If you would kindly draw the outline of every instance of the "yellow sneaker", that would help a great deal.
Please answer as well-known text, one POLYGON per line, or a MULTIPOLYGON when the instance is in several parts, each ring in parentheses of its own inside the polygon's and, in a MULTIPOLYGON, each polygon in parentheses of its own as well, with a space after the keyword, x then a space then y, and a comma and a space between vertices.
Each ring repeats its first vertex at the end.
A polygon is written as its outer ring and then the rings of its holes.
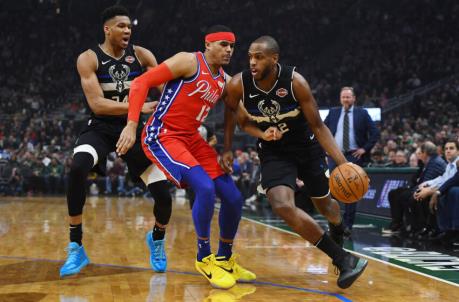
POLYGON ((239 301, 243 297, 255 293, 256 287, 252 285, 245 284, 243 285, 237 284, 231 288, 227 290, 215 289, 211 290, 208 296, 204 298, 203 302, 234 302, 239 301))
POLYGON ((229 260, 225 260, 225 258, 223 257, 216 257, 215 260, 216 258, 215 264, 227 272, 230 273, 237 282, 251 282, 255 280, 256 279, 256 275, 248 270, 237 264, 236 259, 237 257, 234 253, 229 260))
POLYGON ((210 283, 214 288, 228 289, 235 285, 236 282, 232 275, 226 271, 215 264, 216 260, 215 259, 215 255, 211 254, 200 261, 195 260, 195 267, 210 283))

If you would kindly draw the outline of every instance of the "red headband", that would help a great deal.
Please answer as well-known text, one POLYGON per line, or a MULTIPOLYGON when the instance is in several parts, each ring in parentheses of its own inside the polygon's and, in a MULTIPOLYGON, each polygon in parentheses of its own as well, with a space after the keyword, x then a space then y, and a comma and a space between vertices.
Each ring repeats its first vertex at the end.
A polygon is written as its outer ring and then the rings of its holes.
POLYGON ((215 32, 217 33, 212 33, 205 36, 205 41, 208 42, 213 42, 223 40, 228 41, 234 43, 236 39, 234 33, 230 32, 215 32))

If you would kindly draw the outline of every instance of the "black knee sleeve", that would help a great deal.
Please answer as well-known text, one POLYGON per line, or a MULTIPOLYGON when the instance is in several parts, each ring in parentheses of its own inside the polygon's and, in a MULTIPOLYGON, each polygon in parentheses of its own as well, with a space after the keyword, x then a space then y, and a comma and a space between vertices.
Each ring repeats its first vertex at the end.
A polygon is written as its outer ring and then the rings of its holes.
POLYGON ((163 225, 167 225, 170 219, 172 210, 172 202, 171 195, 169 191, 169 184, 166 180, 157 182, 148 185, 148 188, 151 194, 155 201, 153 212, 157 222, 163 225))
POLYGON ((85 184, 88 175, 93 166, 94 160, 92 155, 88 153, 84 152, 79 152, 74 155, 73 160, 70 171, 68 177, 68 186, 67 197, 68 211, 70 216, 77 216, 82 214, 84 204, 86 195, 85 184))

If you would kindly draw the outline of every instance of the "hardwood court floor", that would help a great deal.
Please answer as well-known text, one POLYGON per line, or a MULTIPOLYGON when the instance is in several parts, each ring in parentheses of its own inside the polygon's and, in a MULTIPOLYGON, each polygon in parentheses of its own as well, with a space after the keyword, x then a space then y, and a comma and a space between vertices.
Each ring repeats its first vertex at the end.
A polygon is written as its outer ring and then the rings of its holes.
MULTIPOLYGON (((23 301, 27 302, 44 301, 76 302, 103 301, 308 301, 459 301, 459 288, 372 260, 364 274, 350 289, 342 290, 336 286, 336 279, 331 261, 319 251, 296 236, 242 219, 235 249, 241 256, 239 262, 259 275, 256 284, 239 284, 229 290, 213 290, 205 279, 194 270, 195 236, 188 204, 174 204, 173 215, 167 234, 168 273, 156 274, 150 270, 144 235, 153 226, 152 205, 147 199, 113 198, 88 198, 85 208, 84 243, 92 263, 77 276, 59 279, 59 269, 65 256, 64 249, 68 240, 66 216, 67 210, 64 198, 11 198, 1 197, 0 202, 0 301, 23 301)), ((214 251, 217 246, 218 224, 214 218, 212 240, 214 251)))

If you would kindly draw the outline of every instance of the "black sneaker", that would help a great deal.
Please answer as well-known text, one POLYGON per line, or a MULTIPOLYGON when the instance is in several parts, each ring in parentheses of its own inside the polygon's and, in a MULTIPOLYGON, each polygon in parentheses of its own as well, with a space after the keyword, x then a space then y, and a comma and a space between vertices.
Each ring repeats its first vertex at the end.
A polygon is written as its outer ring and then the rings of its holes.
POLYGON ((368 264, 367 260, 357 257, 349 253, 347 254, 340 264, 336 263, 332 263, 338 268, 339 272, 339 276, 337 282, 337 284, 340 288, 345 289, 351 286, 355 281, 363 272, 368 264))
POLYGON ((343 247, 344 239, 344 227, 342 223, 341 224, 337 226, 332 224, 333 223, 329 223, 329 232, 328 232, 330 237, 338 246, 343 247))

